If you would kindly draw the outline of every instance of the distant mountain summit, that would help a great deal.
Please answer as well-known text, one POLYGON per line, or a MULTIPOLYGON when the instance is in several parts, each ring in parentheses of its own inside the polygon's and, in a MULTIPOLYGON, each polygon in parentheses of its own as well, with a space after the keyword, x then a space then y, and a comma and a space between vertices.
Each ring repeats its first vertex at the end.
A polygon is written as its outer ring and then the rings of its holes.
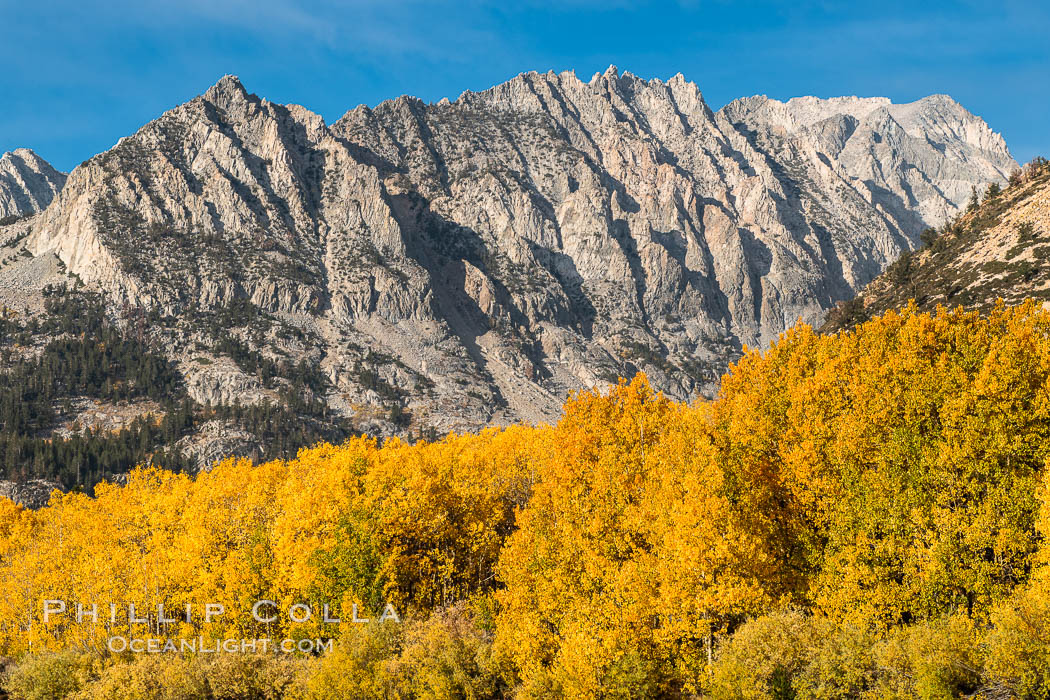
POLYGON ((378 434, 474 428, 491 423, 555 418, 566 393, 645 370, 656 388, 680 399, 714 391, 720 374, 745 344, 763 346, 800 318, 815 324, 919 242, 920 232, 956 214, 972 188, 1004 181, 1014 164, 1001 138, 955 102, 941 95, 900 106, 883 99, 742 99, 715 113, 687 79, 645 80, 612 68, 584 82, 571 73, 525 73, 491 89, 428 105, 410 96, 352 110, 332 125, 301 106, 276 104, 251 94, 232 75, 76 168, 47 210, 34 219, 23 243, 53 278, 57 269, 101 292, 114 313, 155 315, 145 332, 176 361, 192 398, 203 405, 254 404, 287 398, 263 371, 264 361, 307 364, 321 374, 301 400, 320 401, 326 413, 378 434))
POLYGON ((0 218, 33 214, 44 210, 51 202, 64 185, 66 174, 59 172, 29 149, 21 148, 0 155, 0 218))
POLYGON ((1001 182, 1018 167, 1001 136, 947 95, 933 95, 908 104, 892 104, 888 99, 847 97, 824 100, 811 97, 795 98, 784 103, 761 96, 733 101, 722 110, 733 123, 749 133, 753 141, 772 151, 778 151, 780 159, 790 162, 793 153, 815 153, 869 198, 872 204, 912 230, 941 223, 959 211, 969 198, 972 186, 979 183, 1001 182))

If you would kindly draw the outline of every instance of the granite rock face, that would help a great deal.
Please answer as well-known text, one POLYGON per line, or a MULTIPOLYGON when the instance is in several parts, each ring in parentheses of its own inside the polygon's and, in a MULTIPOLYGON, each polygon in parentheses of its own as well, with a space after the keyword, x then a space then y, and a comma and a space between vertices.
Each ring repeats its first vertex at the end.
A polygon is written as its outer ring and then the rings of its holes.
POLYGON ((784 103, 763 97, 744 98, 728 105, 721 111, 759 147, 777 160, 791 160, 793 151, 822 158, 867 198, 874 207, 910 229, 939 225, 954 215, 967 203, 974 187, 982 191, 985 184, 1002 181, 1018 167, 1001 136, 946 95, 933 95, 909 104, 893 104, 885 98, 837 98, 825 101, 810 97, 792 99, 784 103))
POLYGON ((55 169, 31 150, 22 148, 0 155, 0 218, 30 215, 44 210, 62 188, 67 176, 55 169))
MULTIPOLYGON (((584 82, 571 73, 524 74, 489 90, 430 105, 408 96, 351 111, 331 126, 303 107, 278 105, 249 94, 235 77, 226 77, 203 95, 171 111, 73 171, 58 197, 33 223, 26 246, 35 256, 56 255, 69 273, 104 291, 114 307, 149 309, 167 319, 164 341, 181 362, 203 345, 196 319, 245 304, 257 314, 226 331, 268 356, 320 364, 328 383, 321 398, 334 410, 387 433, 405 430, 385 417, 388 408, 406 409, 413 425, 441 431, 555 417, 567 393, 645 370, 656 387, 679 399, 713 392, 720 374, 745 344, 763 346, 800 319, 814 324, 916 244, 920 232, 956 213, 974 188, 1002 180, 1015 165, 1000 136, 949 98, 936 96, 905 106, 878 99, 739 100, 713 113, 694 84, 681 77, 648 81, 612 68, 584 82)), ((228 391, 211 381, 222 374, 209 369, 193 384, 216 400, 254 402, 260 389, 244 375, 228 391)))

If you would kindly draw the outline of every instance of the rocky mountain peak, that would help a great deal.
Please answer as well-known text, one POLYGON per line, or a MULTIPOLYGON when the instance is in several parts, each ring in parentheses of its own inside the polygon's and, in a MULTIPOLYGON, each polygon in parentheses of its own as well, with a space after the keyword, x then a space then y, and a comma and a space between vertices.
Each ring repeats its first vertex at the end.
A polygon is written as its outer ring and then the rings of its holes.
POLYGON ((226 105, 247 100, 250 95, 237 76, 227 74, 224 76, 214 85, 207 90, 203 96, 207 101, 220 105, 226 105))
POLYGON ((868 193, 866 197, 882 211, 890 212, 916 234, 922 227, 939 225, 964 207, 974 183, 982 190, 990 182, 1002 182, 1018 167, 1001 137, 993 132, 984 122, 947 96, 936 95, 909 103, 896 104, 887 99, 848 97, 824 100, 813 97, 796 98, 783 102, 764 97, 745 98, 726 105, 719 113, 749 136, 753 145, 765 151, 776 150, 788 152, 811 148, 834 170, 868 193), (846 123, 827 129, 827 120, 845 117, 855 120, 855 125, 846 123))
POLYGON ((607 81, 611 80, 615 80, 619 78, 619 68, 615 65, 611 64, 603 73, 595 73, 590 82, 595 83, 602 79, 607 81))
POLYGON ((18 148, 13 151, 0 155, 0 218, 33 214, 41 211, 47 207, 64 185, 67 175, 54 168, 29 148, 18 148))

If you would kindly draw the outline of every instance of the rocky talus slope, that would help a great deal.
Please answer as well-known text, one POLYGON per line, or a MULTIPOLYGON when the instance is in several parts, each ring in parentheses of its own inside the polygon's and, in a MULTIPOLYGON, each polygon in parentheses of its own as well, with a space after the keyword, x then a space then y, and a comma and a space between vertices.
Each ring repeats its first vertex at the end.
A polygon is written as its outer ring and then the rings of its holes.
POLYGON ((67 176, 54 168, 31 150, 22 148, 0 155, 0 219, 29 215, 42 211, 47 207, 62 188, 67 176))
POLYGON ((1001 301, 1012 305, 1031 298, 1050 306, 1050 164, 1038 158, 1011 178, 1009 186, 1001 191, 994 187, 986 193, 980 205, 948 222, 938 231, 930 230, 923 236, 925 244, 920 250, 904 255, 853 299, 841 304, 829 314, 823 329, 830 332, 848 328, 871 317, 913 302, 922 310, 933 310, 939 306, 956 307, 986 311, 1001 301))
POLYGON ((264 376, 259 359, 316 365, 324 379, 309 395, 364 430, 387 433, 476 428, 489 423, 554 418, 568 392, 645 370, 656 387, 679 399, 712 392, 721 371, 746 345, 763 345, 800 319, 813 323, 918 244, 920 232, 959 212, 972 188, 1003 181, 1015 165, 1001 138, 946 96, 898 106, 881 99, 795 100, 744 99, 713 112, 695 85, 680 77, 648 81, 612 68, 584 82, 571 73, 523 74, 495 88, 430 105, 408 96, 351 111, 332 125, 301 106, 275 104, 251 94, 231 76, 75 169, 53 204, 33 220, 24 245, 33 256, 55 260, 67 275, 104 292, 115 314, 151 313, 159 320, 144 331, 179 362, 192 398, 204 404, 280 401, 281 387, 264 376))

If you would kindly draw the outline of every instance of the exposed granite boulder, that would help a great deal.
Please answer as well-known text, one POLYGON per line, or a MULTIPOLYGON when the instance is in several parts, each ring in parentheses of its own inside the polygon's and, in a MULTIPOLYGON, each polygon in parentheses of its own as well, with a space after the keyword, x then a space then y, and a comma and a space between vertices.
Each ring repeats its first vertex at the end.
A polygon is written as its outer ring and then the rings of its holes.
POLYGON ((27 508, 34 509, 42 508, 47 505, 53 491, 63 492, 61 485, 55 482, 39 479, 32 479, 21 483, 5 480, 0 480, 0 497, 6 498, 27 508))

